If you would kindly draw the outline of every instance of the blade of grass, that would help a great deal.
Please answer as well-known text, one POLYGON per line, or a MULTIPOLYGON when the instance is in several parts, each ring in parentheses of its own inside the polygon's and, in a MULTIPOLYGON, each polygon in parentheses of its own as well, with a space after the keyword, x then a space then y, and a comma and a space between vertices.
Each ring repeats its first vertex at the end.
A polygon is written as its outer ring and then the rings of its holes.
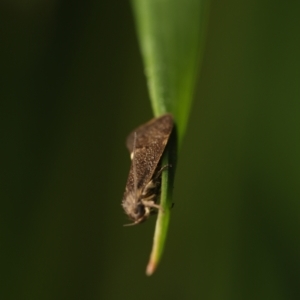
MULTIPOLYGON (((146 274, 149 276, 153 274, 156 269, 163 252, 164 247, 167 234, 168 226, 170 218, 170 205, 172 197, 171 196, 172 191, 171 186, 169 182, 170 177, 168 172, 163 172, 162 176, 162 180, 164 183, 161 190, 161 199, 166 200, 161 205, 163 208, 163 213, 159 212, 157 219, 152 249, 149 261, 146 270, 146 274)), ((168 157, 165 157, 163 162, 164 166, 168 161, 168 157)))
MULTIPOLYGON (((178 138, 178 145, 180 146, 186 128, 194 91, 194 87, 196 80, 204 42, 204 36, 208 13, 209 0, 131 0, 135 17, 139 41, 144 63, 151 102, 155 117, 168 112, 174 116, 178 138)), ((169 170, 162 175, 162 190, 160 204, 164 210, 158 214, 154 238, 154 243, 146 273, 151 276, 160 260, 164 246, 170 217, 171 195, 174 175, 169 177, 169 170)), ((168 152, 163 159, 164 163, 168 161, 168 152)), ((173 143, 173 147, 177 148, 177 143, 173 143)), ((171 173, 175 171, 175 165, 171 173)))

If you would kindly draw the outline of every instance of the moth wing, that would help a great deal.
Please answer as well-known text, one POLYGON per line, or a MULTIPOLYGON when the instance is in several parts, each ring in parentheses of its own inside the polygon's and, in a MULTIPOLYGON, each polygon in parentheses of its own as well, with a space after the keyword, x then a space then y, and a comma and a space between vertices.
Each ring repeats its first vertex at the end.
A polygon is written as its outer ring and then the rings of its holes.
POLYGON ((136 132, 136 148, 149 144, 149 140, 151 140, 156 137, 160 134, 162 140, 167 137, 167 142, 174 126, 172 114, 166 114, 157 118, 153 118, 148 122, 140 126, 131 132, 128 136, 126 140, 126 144, 127 148, 131 154, 133 150, 133 147, 135 135, 136 132))
POLYGON ((158 165, 169 139, 174 125, 172 114, 166 114, 160 117, 155 118, 140 126, 130 133, 126 141, 127 147, 131 155, 132 161, 126 187, 133 190, 134 188, 134 168, 135 168, 138 189, 143 189, 145 186, 151 179, 158 165), (136 136, 135 149, 133 148, 135 135, 136 136), (133 162, 136 166, 134 167, 133 162))

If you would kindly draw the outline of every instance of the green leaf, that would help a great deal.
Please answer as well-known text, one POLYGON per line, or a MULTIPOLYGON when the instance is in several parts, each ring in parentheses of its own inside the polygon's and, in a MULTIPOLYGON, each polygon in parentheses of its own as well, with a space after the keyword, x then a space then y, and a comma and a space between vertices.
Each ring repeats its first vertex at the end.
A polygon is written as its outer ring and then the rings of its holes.
MULTIPOLYGON (((193 97, 194 88, 199 68, 199 63, 201 59, 208 13, 209 0, 132 0, 140 46, 144 63, 150 97, 155 117, 168 112, 174 116, 179 146, 181 145, 186 127, 193 97)), ((161 205, 164 210, 159 212, 155 231, 153 248, 147 270, 148 275, 152 274, 160 260, 164 247, 170 216, 171 194, 175 169, 175 165, 167 172, 163 172, 162 181, 161 205)), ((167 151, 163 160, 166 164, 174 159, 167 151)), ((177 144, 173 142, 173 147, 177 148, 177 144)))

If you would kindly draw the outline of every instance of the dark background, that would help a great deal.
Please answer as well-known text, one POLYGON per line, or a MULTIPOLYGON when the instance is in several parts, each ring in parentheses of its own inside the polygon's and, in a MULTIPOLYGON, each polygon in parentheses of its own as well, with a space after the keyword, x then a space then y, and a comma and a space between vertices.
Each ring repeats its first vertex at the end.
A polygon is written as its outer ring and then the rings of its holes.
POLYGON ((2 299, 267 299, 299 299, 300 257, 300 157, 300 33, 300 4, 274 1, 212 1, 205 52, 190 121, 179 157, 174 194, 175 207, 172 211, 171 225, 163 259, 156 273, 150 279, 144 274, 151 247, 155 218, 140 226, 125 229, 122 225, 128 222, 120 206, 130 162, 124 143, 127 134, 135 127, 151 118, 152 114, 130 4, 126 1, 2 1, 0 5, 1 74, 0 103, 1 152, 0 215, 1 287, 2 299))

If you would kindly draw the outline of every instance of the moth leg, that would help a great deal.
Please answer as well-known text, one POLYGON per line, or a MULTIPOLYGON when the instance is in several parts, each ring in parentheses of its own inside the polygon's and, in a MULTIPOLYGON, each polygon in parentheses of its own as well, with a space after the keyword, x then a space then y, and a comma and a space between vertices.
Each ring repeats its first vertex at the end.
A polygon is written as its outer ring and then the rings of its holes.
POLYGON ((161 176, 162 172, 170 167, 172 167, 172 165, 170 164, 166 164, 168 165, 165 165, 162 167, 161 168, 155 175, 155 179, 159 178, 161 176))
POLYGON ((155 200, 152 202, 156 202, 155 199, 156 198, 157 198, 159 190, 160 190, 160 181, 156 179, 154 180, 152 180, 146 185, 142 194, 141 197, 143 200, 148 201, 155 200))
POLYGON ((162 207, 154 202, 154 201, 145 200, 141 200, 141 201, 146 208, 157 208, 155 209, 163 211, 162 207))
POLYGON ((151 198, 148 200, 152 200, 152 198, 156 198, 159 193, 160 189, 161 181, 161 173, 166 169, 172 166, 170 165, 165 165, 156 173, 154 178, 148 182, 143 191, 142 196, 143 199, 151 198))

